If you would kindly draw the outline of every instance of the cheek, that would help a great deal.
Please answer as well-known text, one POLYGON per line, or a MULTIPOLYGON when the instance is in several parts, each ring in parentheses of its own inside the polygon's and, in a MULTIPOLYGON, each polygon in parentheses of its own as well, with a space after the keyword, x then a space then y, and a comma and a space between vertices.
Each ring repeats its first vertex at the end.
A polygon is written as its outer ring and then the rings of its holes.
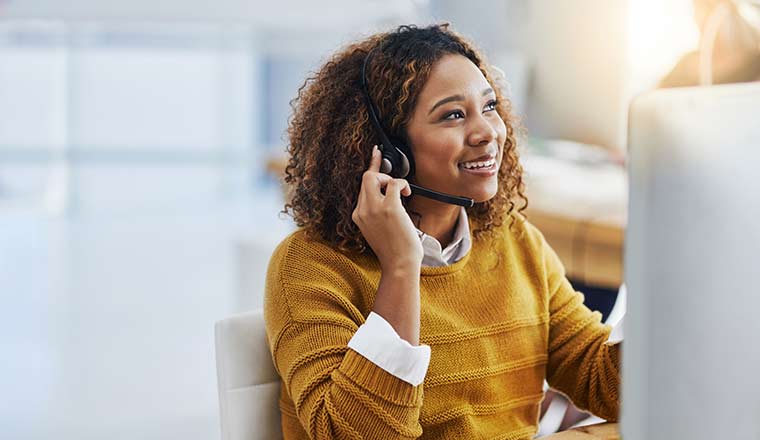
POLYGON ((507 133, 507 127, 505 122, 499 116, 496 130, 497 132, 502 144, 506 141, 507 133))
POLYGON ((507 138, 507 127, 503 120, 499 118, 497 123, 494 128, 497 133, 497 137, 500 151, 503 151, 507 138))
POLYGON ((413 152, 418 169, 423 169, 431 171, 441 170, 447 163, 456 162, 457 157, 456 142, 446 137, 442 132, 424 137, 416 144, 413 152))
POLYGON ((436 150, 438 151, 428 151, 422 159, 416 161, 418 174, 423 174, 428 178, 449 178, 447 176, 452 169, 456 169, 456 157, 451 155, 446 151, 436 150))

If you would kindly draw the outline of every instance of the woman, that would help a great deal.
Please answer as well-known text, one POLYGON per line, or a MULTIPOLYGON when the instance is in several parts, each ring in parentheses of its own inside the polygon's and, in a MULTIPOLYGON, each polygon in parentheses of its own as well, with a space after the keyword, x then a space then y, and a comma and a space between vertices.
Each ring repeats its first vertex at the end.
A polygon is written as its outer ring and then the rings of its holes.
POLYGON ((285 173, 294 195, 286 208, 301 228, 278 246, 270 261, 265 298, 265 316, 272 357, 282 380, 280 405, 284 438, 349 438, 382 439, 405 438, 488 438, 531 439, 536 432, 544 378, 580 406, 611 421, 618 415, 619 347, 605 345, 610 329, 600 323, 600 315, 587 309, 566 278, 561 264, 540 233, 519 214, 526 204, 518 158, 514 116, 479 51, 444 25, 421 28, 406 26, 352 45, 335 55, 301 88, 289 129, 290 159, 285 173), (382 174, 378 132, 371 123, 370 105, 374 105, 381 126, 395 144, 406 144, 413 163, 407 180, 382 174), (410 183, 475 200, 474 206, 466 208, 411 194, 410 183))

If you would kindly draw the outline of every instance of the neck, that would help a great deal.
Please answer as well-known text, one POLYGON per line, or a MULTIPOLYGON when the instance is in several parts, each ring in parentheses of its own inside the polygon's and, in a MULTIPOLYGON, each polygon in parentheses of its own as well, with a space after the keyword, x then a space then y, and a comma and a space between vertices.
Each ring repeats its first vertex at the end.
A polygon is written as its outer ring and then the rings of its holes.
POLYGON ((461 207, 444 203, 418 196, 414 196, 407 204, 407 210, 411 215, 413 221, 418 229, 438 240, 443 249, 451 242, 453 238, 461 207))

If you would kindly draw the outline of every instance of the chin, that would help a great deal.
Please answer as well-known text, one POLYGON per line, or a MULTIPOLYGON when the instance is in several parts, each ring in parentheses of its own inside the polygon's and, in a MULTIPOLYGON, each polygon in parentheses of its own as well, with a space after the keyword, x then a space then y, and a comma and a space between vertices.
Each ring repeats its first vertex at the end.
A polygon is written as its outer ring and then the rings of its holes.
POLYGON ((477 203, 481 203, 486 202, 493 198, 497 194, 498 186, 494 185, 494 187, 484 188, 480 191, 474 192, 467 196, 472 199, 477 203))

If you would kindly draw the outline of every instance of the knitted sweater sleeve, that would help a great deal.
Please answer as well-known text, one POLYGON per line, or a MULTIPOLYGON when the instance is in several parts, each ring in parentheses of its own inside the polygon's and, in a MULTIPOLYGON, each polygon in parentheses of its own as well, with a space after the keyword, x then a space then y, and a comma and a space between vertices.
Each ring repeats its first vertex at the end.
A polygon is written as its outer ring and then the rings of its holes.
POLYGON ((620 373, 619 352, 621 345, 605 345, 612 328, 601 323, 601 313, 593 312, 584 305, 584 296, 575 290, 565 276, 565 270, 557 255, 539 233, 541 243, 549 302, 550 324, 548 345, 549 355, 547 370, 547 381, 551 387, 568 395, 575 405, 609 421, 614 421, 618 419, 620 373))
POLYGON ((267 277, 264 312, 271 353, 285 392, 293 401, 296 414, 302 426, 311 439, 361 438, 405 439, 418 437, 423 433, 419 421, 423 385, 413 386, 385 371, 347 346, 349 341, 364 320, 360 312, 350 301, 346 292, 351 286, 327 260, 305 258, 301 255, 288 255, 287 246, 281 245, 271 259, 267 277))

